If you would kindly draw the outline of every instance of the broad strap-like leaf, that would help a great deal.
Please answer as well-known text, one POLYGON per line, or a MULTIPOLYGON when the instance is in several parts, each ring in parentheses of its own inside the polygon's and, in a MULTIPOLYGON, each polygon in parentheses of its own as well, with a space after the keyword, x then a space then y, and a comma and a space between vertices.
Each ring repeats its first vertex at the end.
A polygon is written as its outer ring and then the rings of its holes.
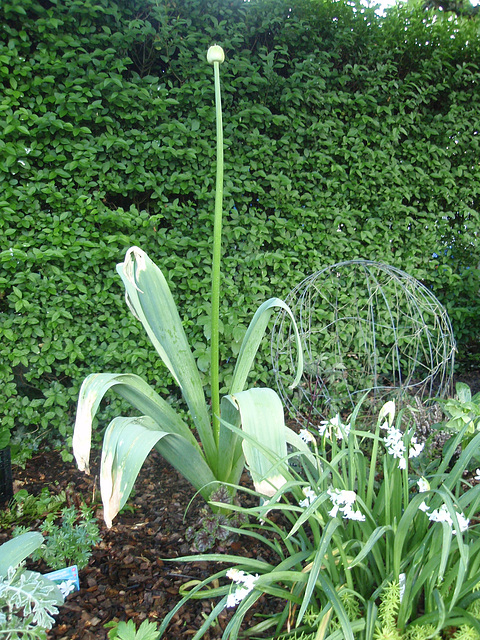
POLYGON ((420 505, 424 498, 424 496, 420 493, 413 496, 404 512, 395 532, 393 550, 393 571, 394 575, 399 575, 401 572, 402 561, 405 557, 404 547, 405 543, 409 538, 413 529, 413 522, 419 510, 420 505))
POLYGON ((197 429, 204 448, 207 459, 214 466, 216 458, 216 448, 210 418, 198 369, 184 331, 181 319, 169 287, 161 271, 149 257, 139 248, 134 246, 128 250, 124 262, 117 265, 117 270, 125 286, 127 303, 136 317, 140 320, 161 358, 172 374, 179 385, 197 429))
POLYGON ((224 397, 237 409, 240 415, 242 431, 251 437, 243 441, 243 450, 256 490, 263 495, 271 497, 287 480, 282 472, 287 454, 283 406, 280 397, 270 388, 254 388, 224 397), (267 450, 272 454, 268 456, 262 449, 267 450), (255 441, 260 446, 255 446, 255 441))
POLYGON ((84 381, 80 389, 73 440, 73 450, 79 469, 89 472, 89 459, 91 444, 92 421, 105 394, 111 389, 131 403, 140 413, 148 415, 158 423, 162 424, 165 431, 177 433, 199 449, 198 445, 191 431, 188 426, 168 403, 146 382, 138 376, 131 374, 100 373, 89 375, 84 381))
POLYGON ((296 323, 292 312, 286 303, 278 298, 271 298, 263 303, 257 310, 252 319, 243 340, 237 360, 231 384, 230 393, 235 394, 244 390, 248 375, 252 367, 254 359, 258 350, 260 343, 264 336, 268 323, 275 308, 282 308, 287 312, 291 319, 293 324, 297 346, 297 370, 295 378, 290 388, 296 387, 300 381, 303 371, 303 351, 301 341, 296 323))
POLYGON ((7 541, 0 546, 0 577, 6 577, 9 567, 16 567, 31 554, 42 545, 44 539, 41 533, 37 532, 26 532, 7 541))
POLYGON ((221 426, 219 434, 219 440, 218 449, 219 453, 218 460, 217 477, 222 480, 234 484, 238 484, 245 462, 242 445, 242 438, 236 433, 226 427, 224 423, 240 428, 240 414, 236 406, 227 397, 223 397, 221 403, 221 426))
POLYGON ((467 403, 471 402, 472 398, 470 387, 466 384, 461 382, 457 382, 456 387, 456 394, 459 402, 463 403, 467 403))
POLYGON ((102 452, 100 479, 100 484, 106 525, 110 527, 115 516, 127 501, 139 472, 148 454, 154 446, 195 488, 208 497, 214 486, 207 490, 205 486, 215 482, 215 477, 206 462, 201 452, 182 436, 163 430, 160 425, 148 416, 125 418, 119 417, 112 420, 105 433, 102 452))

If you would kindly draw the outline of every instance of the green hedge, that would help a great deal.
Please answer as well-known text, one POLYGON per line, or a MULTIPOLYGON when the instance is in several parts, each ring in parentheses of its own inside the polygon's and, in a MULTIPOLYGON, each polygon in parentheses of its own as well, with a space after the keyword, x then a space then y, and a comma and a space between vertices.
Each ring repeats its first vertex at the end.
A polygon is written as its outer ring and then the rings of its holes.
MULTIPOLYGON (((213 206, 215 132, 212 70, 205 60, 206 48, 215 41, 224 47, 227 59, 222 68, 226 169, 222 316, 224 377, 230 375, 243 333, 258 303, 273 295, 284 296, 299 280, 325 265, 358 257, 380 260, 403 269, 430 286, 449 311, 461 351, 478 338, 478 282, 480 54, 478 21, 408 5, 391 11, 386 18, 353 3, 306 0, 184 0, 180 3, 142 0, 4 0, 0 9, 0 232, 0 363, 5 390, 0 401, 2 445, 14 427, 17 435, 35 428, 70 437, 80 381, 91 371, 136 371, 175 401, 176 389, 125 304, 115 265, 133 243, 145 249, 164 271, 177 299, 201 369, 208 370, 210 244, 213 206)), ((255 374, 262 383, 269 379, 268 344, 255 374)), ((106 418, 118 409, 118 400, 105 407, 106 418)))

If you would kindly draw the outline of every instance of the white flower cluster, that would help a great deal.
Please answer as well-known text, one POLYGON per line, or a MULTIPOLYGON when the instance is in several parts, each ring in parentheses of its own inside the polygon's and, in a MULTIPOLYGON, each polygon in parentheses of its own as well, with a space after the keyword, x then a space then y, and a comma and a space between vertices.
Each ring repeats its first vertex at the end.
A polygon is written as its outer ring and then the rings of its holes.
MULTIPOLYGON (((452 532, 455 536, 458 532, 453 529, 453 520, 448 510, 447 506, 444 503, 439 509, 435 509, 428 513, 428 511, 424 512, 428 515, 430 521, 437 522, 447 522, 452 528, 452 532)), ((461 513, 455 511, 459 526, 461 532, 466 531, 468 527, 470 521, 461 513)))
MULTIPOLYGON (((418 508, 425 513, 431 522, 447 522, 452 528, 452 532, 455 536, 458 532, 453 529, 453 520, 446 505, 444 504, 439 508, 429 512, 429 508, 425 501, 422 501, 418 508)), ((462 513, 455 512, 459 526, 461 532, 467 530, 470 520, 465 517, 462 513)), ((430 485, 426 479, 422 477, 418 482, 418 488, 420 493, 424 493, 430 489, 430 485)))
POLYGON ((317 494, 313 491, 311 487, 304 487, 302 490, 303 494, 306 496, 305 500, 300 501, 299 504, 302 508, 306 508, 312 504, 317 497, 317 494))
MULTIPOLYGON (((424 478, 422 477, 417 481, 419 493, 423 493, 430 490, 430 485, 428 481, 424 478)), ((429 508, 425 501, 421 501, 423 502, 419 505, 419 509, 424 512, 427 513, 429 508)))
POLYGON ((347 438, 350 431, 350 423, 346 424, 342 423, 339 413, 335 417, 325 421, 321 421, 319 427, 318 427, 320 435, 323 436, 327 430, 328 432, 328 436, 331 438, 335 437, 340 440, 344 438, 347 438))
POLYGON ((306 429, 300 429, 299 434, 299 436, 305 444, 308 444, 314 441, 314 439, 311 433, 306 429))
MULTIPOLYGON (((403 437, 404 434, 398 429, 393 426, 389 426, 387 422, 380 428, 387 430, 387 435, 384 439, 384 443, 388 453, 399 460, 399 469, 406 469, 406 461, 405 456, 407 449, 403 437)), ((410 439, 410 445, 408 451, 408 457, 411 458, 419 456, 423 450, 425 444, 419 444, 415 436, 410 439)))
POLYGON ((340 510, 343 518, 352 520, 365 521, 365 515, 358 510, 354 511, 352 507, 357 497, 356 493, 352 491, 329 488, 327 492, 334 507, 329 512, 330 517, 335 517, 340 510))
POLYGON ((227 571, 226 576, 232 580, 235 584, 241 585, 228 595, 227 598, 226 607, 233 607, 240 603, 254 588, 258 575, 251 575, 241 570, 233 568, 227 571))
MULTIPOLYGON (((365 515, 358 510, 353 510, 352 506, 355 502, 357 498, 356 492, 352 491, 329 488, 327 493, 333 505, 332 509, 327 513, 332 517, 336 517, 339 511, 343 518, 352 520, 365 521, 365 515)), ((305 499, 299 502, 299 506, 303 508, 307 508, 314 502, 317 497, 317 495, 310 486, 302 488, 305 499)))

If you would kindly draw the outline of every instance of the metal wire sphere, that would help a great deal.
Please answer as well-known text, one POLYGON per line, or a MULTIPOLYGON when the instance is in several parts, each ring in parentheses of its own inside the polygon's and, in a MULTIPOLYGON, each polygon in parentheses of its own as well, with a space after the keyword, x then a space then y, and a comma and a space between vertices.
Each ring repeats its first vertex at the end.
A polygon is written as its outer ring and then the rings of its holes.
POLYGON ((452 389, 455 343, 447 312, 430 290, 408 274, 392 266, 368 260, 352 260, 329 266, 306 278, 285 299, 296 319, 304 349, 305 364, 301 385, 293 390, 289 390, 296 361, 296 351, 293 325, 284 310, 277 314, 272 334, 271 353, 277 388, 291 416, 304 426, 350 411, 368 391, 365 407, 375 407, 394 396, 400 404, 407 398, 443 397, 452 389))

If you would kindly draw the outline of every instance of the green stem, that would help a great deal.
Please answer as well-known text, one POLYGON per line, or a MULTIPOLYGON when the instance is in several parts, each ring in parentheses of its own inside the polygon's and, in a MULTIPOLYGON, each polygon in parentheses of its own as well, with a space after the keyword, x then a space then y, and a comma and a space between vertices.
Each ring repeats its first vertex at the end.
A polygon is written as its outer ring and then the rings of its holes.
POLYGON ((335 534, 332 536, 332 540, 335 544, 343 563, 345 578, 348 587, 353 593, 354 587, 352 573, 349 569, 349 563, 348 558, 343 547, 342 538, 335 534))
POLYGON ((220 273, 221 251, 222 217, 223 187, 223 138, 222 115, 220 85, 219 62, 214 61, 215 96, 217 139, 217 157, 215 202, 212 275, 211 320, 211 385, 212 407, 212 420, 214 437, 217 445, 219 441, 220 425, 219 367, 219 317, 220 295, 220 273))
POLYGON ((378 451, 380 435, 380 425, 377 420, 377 424, 374 436, 374 442, 373 444, 370 462, 369 476, 367 488, 367 493, 365 503, 369 511, 373 510, 372 509, 373 501, 374 483, 376 472, 377 455, 378 451))

